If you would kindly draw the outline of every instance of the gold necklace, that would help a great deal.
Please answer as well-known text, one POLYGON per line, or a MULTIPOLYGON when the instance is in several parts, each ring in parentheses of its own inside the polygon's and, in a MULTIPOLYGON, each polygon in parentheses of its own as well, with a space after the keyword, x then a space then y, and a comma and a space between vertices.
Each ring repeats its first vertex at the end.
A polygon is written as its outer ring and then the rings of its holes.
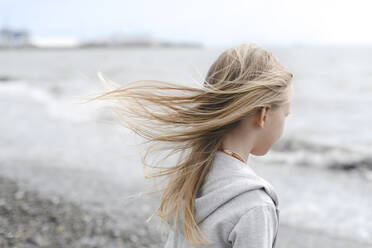
POLYGON ((236 153, 227 149, 221 148, 218 149, 218 150, 223 152, 243 162, 244 163, 246 163, 244 159, 242 159, 242 157, 236 153))

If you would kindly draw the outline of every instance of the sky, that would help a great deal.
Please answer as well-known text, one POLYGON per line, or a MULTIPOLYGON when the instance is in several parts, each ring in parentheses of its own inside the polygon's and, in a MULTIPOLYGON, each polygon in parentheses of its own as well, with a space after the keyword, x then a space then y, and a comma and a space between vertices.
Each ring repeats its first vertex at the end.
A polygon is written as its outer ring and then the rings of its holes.
POLYGON ((178 42, 196 42, 208 46, 229 45, 249 41, 265 44, 320 44, 329 43, 346 44, 351 43, 372 44, 372 32, 370 32, 372 1, 367 0, 339 1, 327 0, 261 0, 257 1, 239 0, 220 1, 216 0, 159 0, 155 1, 145 0, 34 0, 0 0, 0 27, 8 27, 16 29, 26 29, 35 37, 47 37, 72 38, 84 40, 123 34, 150 35, 155 38, 178 42))

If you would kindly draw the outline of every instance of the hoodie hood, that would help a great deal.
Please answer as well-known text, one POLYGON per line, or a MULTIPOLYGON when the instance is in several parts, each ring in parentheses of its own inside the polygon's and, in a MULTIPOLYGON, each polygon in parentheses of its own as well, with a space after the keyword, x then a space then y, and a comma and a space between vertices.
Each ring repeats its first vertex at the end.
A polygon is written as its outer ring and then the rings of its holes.
POLYGON ((217 209, 227 202, 241 194, 254 190, 260 189, 264 189, 273 201, 277 210, 279 204, 277 195, 270 184, 265 180, 256 174, 250 166, 220 151, 217 151, 214 159, 212 162, 210 170, 207 175, 204 183, 200 189, 195 199, 195 219, 198 224, 201 222, 217 209))

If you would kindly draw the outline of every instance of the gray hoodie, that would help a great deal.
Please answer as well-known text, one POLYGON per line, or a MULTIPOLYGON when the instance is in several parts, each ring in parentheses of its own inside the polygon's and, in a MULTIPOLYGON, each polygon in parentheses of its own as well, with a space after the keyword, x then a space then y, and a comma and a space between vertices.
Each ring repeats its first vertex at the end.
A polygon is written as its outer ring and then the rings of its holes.
MULTIPOLYGON (((195 199, 195 219, 204 235, 214 243, 204 247, 223 248, 221 247, 246 248, 275 248, 276 240, 279 224, 279 219, 278 198, 271 185, 266 181, 255 173, 250 166, 227 154, 217 151, 209 172, 205 178, 205 182, 199 191, 195 199)), ((183 234, 182 224, 180 225, 180 232, 175 231, 172 227, 169 230, 168 238, 164 248, 177 248, 196 247, 190 245, 183 234)))

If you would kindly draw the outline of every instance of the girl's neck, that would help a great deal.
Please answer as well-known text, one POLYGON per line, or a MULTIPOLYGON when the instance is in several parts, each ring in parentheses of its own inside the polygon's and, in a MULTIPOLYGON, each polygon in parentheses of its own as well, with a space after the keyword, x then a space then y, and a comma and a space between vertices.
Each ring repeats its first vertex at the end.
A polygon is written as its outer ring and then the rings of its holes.
POLYGON ((232 151, 233 150, 223 148, 219 148, 218 151, 220 151, 239 160, 244 163, 248 162, 247 161, 247 160, 242 157, 244 156, 242 156, 236 152, 232 151))

